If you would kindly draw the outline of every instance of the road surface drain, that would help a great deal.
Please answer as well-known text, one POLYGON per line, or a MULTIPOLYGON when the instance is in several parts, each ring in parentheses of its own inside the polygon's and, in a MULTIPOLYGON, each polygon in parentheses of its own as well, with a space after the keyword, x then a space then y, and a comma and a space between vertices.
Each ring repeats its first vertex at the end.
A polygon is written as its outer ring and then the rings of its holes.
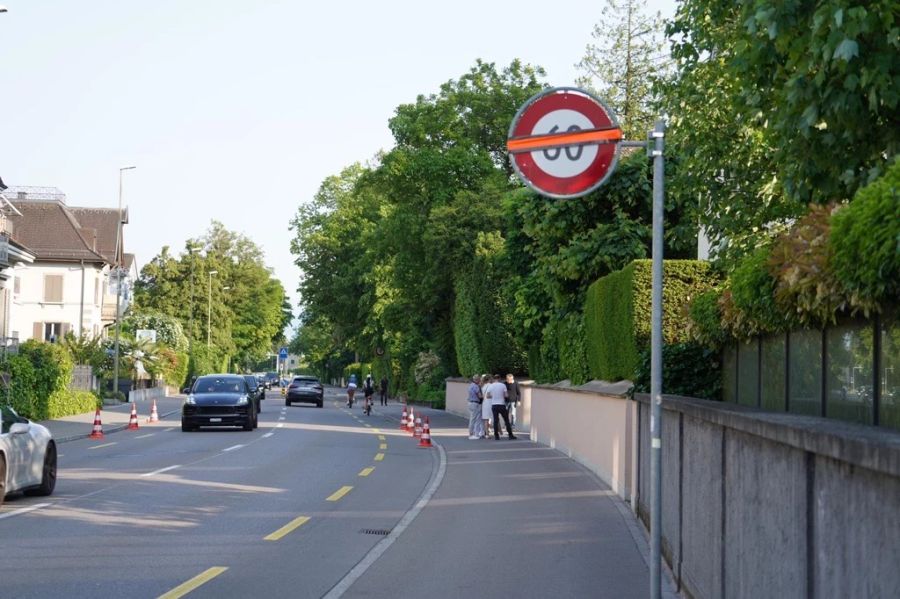
POLYGON ((362 534, 373 535, 378 535, 385 536, 390 534, 391 530, 389 529, 362 529, 361 532, 362 534))

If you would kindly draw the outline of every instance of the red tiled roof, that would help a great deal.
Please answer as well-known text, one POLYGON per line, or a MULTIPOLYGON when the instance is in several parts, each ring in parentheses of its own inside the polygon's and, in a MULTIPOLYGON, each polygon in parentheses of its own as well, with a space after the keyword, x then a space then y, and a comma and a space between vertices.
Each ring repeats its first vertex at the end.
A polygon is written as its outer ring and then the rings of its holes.
POLYGON ((116 230, 116 209, 70 208, 60 202, 18 200, 15 204, 22 216, 14 215, 9 217, 13 222, 13 238, 33 251, 38 260, 84 260, 109 263, 114 262, 116 230))

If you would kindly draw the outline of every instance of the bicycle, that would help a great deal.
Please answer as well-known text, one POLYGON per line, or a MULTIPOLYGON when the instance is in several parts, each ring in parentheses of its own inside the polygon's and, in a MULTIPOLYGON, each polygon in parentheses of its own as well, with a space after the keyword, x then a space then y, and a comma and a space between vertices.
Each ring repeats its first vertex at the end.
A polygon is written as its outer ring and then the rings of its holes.
POLYGON ((355 391, 355 388, 351 388, 347 390, 348 398, 347 404, 348 408, 352 409, 355 391))
POLYGON ((364 412, 367 416, 371 415, 372 406, 373 402, 371 395, 366 395, 365 398, 364 408, 364 412))

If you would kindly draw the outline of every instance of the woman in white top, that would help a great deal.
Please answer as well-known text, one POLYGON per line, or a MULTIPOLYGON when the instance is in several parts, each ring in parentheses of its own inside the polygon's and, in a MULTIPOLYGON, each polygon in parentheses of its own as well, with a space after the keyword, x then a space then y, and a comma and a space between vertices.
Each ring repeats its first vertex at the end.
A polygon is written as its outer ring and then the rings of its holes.
POLYGON ((485 373, 481 379, 482 398, 483 398, 481 406, 482 410, 482 417, 484 424, 484 438, 490 438, 492 434, 491 425, 493 417, 490 398, 487 397, 487 390, 491 383, 491 377, 485 373))

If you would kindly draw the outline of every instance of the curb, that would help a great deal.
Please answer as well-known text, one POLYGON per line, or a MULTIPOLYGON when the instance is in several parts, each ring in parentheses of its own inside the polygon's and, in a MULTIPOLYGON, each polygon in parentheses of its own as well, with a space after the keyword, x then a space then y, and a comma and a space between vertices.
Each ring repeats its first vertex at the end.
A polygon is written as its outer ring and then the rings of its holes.
MULTIPOLYGON (((54 441, 58 444, 60 444, 82 439, 88 438, 91 433, 85 433, 83 434, 67 436, 67 437, 54 438, 54 441)), ((110 426, 108 429, 104 430, 104 434, 110 434, 127 429, 128 425, 127 423, 118 425, 110 426)), ((178 412, 180 410, 172 410, 172 411, 159 415, 159 418, 162 419, 178 412)))

